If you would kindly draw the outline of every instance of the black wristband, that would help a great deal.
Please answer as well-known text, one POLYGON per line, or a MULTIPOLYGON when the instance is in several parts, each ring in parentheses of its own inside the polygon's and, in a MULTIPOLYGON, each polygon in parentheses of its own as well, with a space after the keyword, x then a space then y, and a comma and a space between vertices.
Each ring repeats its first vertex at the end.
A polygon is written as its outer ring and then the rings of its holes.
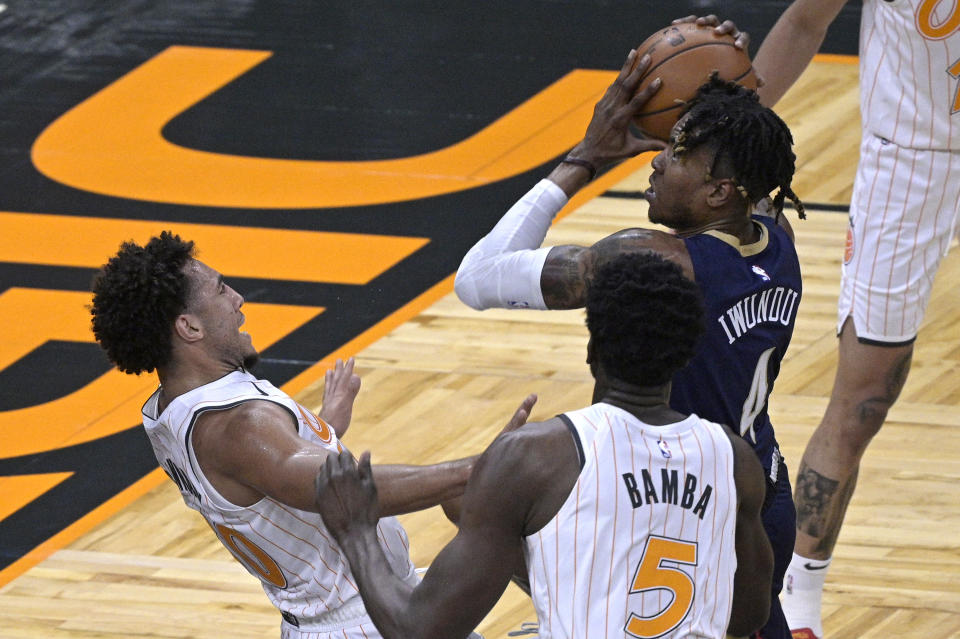
POLYGON ((584 159, 567 156, 560 162, 563 163, 571 164, 585 168, 589 171, 589 181, 591 181, 597 177, 597 169, 592 163, 584 159))

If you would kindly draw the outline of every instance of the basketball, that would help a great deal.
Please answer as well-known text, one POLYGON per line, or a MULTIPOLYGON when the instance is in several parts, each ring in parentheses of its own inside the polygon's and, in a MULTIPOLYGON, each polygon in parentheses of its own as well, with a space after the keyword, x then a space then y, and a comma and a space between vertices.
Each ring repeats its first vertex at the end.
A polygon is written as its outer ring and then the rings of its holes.
POLYGON ((698 88, 708 80, 711 73, 717 71, 721 79, 733 81, 751 89, 757 89, 757 83, 750 58, 746 52, 735 47, 733 35, 717 35, 711 27, 699 26, 694 23, 682 23, 659 30, 637 47, 636 65, 645 53, 650 55, 651 62, 638 87, 638 93, 657 77, 661 78, 662 86, 634 119, 634 123, 645 135, 667 141, 673 126, 679 118, 684 103, 693 98, 698 88))

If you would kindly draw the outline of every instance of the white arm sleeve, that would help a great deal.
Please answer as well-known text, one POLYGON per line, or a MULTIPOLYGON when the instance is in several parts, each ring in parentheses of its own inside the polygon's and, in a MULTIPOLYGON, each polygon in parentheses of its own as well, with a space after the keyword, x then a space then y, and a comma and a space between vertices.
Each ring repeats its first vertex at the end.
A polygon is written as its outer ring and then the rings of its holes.
POLYGON ((547 309, 540 286, 541 272, 550 248, 539 248, 555 215, 563 208, 568 199, 562 189, 551 181, 543 179, 515 203, 491 231, 471 248, 462 261, 455 278, 455 291, 460 300, 474 309, 481 310, 494 307, 547 309))

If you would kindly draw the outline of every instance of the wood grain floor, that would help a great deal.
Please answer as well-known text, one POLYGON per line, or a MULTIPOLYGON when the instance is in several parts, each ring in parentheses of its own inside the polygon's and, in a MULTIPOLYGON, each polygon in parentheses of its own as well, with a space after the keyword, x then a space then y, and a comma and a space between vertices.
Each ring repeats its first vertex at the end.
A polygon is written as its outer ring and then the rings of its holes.
MULTIPOLYGON (((926 639, 960 637, 960 332, 960 251, 953 251, 943 265, 917 347, 910 379, 886 426, 869 449, 829 576, 825 598, 825 625, 827 637, 922 637, 926 639)), ((526 392, 541 396, 532 419, 542 419, 589 403, 591 380, 584 362, 586 338, 582 312, 471 311, 450 294, 357 355, 363 386, 347 443, 356 452, 371 448, 378 462, 431 462, 481 451, 526 392)), ((198 515, 186 509, 169 481, 0 590, 0 638, 189 637, 277 637, 280 619, 256 583, 224 550, 198 515)), ((827 402, 835 366, 835 306, 846 221, 845 214, 813 209, 806 222, 795 222, 805 281, 795 336, 772 398, 772 417, 792 471, 827 402)), ((777 108, 793 128, 800 168, 794 189, 807 203, 848 204, 859 143, 856 65, 818 61, 777 108)), ((600 196, 581 207, 552 228, 547 243, 588 243, 621 228, 646 223, 644 201, 600 196)), ((435 509, 402 517, 411 537, 414 562, 425 567, 454 531, 435 509)), ((479 628, 489 638, 498 638, 535 617, 528 599, 512 587, 479 628)), ((646 188, 648 170, 640 169, 615 186, 621 192, 646 188)), ((298 399, 317 409, 322 389, 313 385, 298 399)))

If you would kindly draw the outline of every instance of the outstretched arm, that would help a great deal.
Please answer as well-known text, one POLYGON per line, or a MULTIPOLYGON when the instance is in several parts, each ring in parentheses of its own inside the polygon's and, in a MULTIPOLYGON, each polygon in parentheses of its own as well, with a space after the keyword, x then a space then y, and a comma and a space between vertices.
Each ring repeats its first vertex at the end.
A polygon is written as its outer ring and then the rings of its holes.
MULTIPOLYGON (((266 496, 301 510, 315 510, 314 479, 318 469, 331 459, 331 451, 298 435, 294 419, 285 408, 269 401, 250 401, 228 410, 204 413, 193 428, 192 441, 198 463, 209 481, 229 501, 239 506, 251 505, 266 496)), ((423 466, 399 465, 381 465, 373 468, 373 476, 381 492, 381 511, 384 516, 400 514, 430 507, 462 495, 477 457, 463 459, 423 466)), ((533 403, 529 396, 515 412, 507 428, 522 426, 533 403)))
POLYGON ((757 91, 763 104, 770 107, 777 103, 800 76, 819 49, 829 26, 839 13, 847 0, 794 0, 777 21, 762 43, 753 61, 753 65, 758 75, 764 78, 765 82, 757 91))
MULTIPOLYGON (((545 179, 540 182, 508 211, 489 234, 480 240, 465 256, 456 276, 455 289, 462 302, 478 310, 495 307, 508 308, 553 308, 540 291, 540 277, 550 249, 540 247, 554 217, 574 194, 590 180, 592 171, 582 164, 563 162, 545 179)), ((659 82, 654 82, 634 97, 634 93, 649 62, 648 56, 631 70, 637 53, 632 50, 616 79, 595 107, 594 114, 583 140, 574 147, 567 157, 598 169, 646 151, 664 149, 664 142, 635 137, 629 130, 630 119, 659 88, 659 82)))
POLYGON ((457 535, 439 554, 418 586, 410 586, 392 572, 377 538, 375 527, 378 515, 376 488, 370 474, 369 454, 363 453, 358 466, 347 453, 328 463, 317 477, 317 507, 326 525, 347 557, 369 614, 385 639, 450 639, 467 636, 501 596, 521 555, 525 521, 537 488, 526 476, 540 471, 530 469, 529 458, 501 438, 496 441, 481 458, 464 497, 463 520, 457 535))

